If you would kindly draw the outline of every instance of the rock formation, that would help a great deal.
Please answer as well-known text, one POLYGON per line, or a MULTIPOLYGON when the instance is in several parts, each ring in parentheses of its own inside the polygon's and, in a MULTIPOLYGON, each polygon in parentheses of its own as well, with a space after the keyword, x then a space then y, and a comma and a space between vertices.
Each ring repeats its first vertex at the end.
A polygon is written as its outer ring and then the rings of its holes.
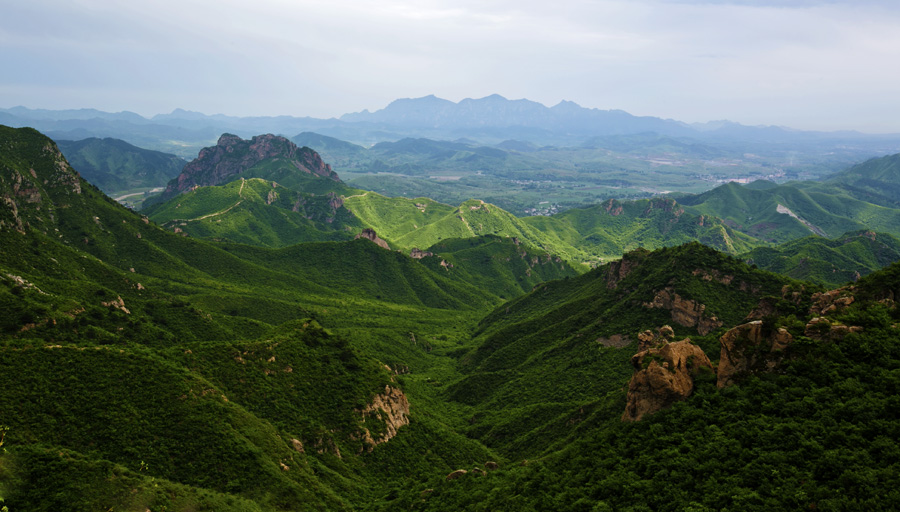
POLYGON ((362 232, 355 236, 354 239, 364 238, 373 242, 380 247, 390 250, 390 248, 387 243, 383 239, 379 238, 374 230, 370 228, 365 228, 362 232))
POLYGON ((424 251, 417 248, 412 248, 410 253, 410 257, 417 259, 421 259, 429 256, 433 256, 433 253, 429 251, 424 251))
POLYGON ((360 437, 366 446, 365 450, 370 451, 377 445, 388 441, 397 435, 398 428, 409 424, 409 404, 405 395, 400 389, 386 385, 383 393, 374 396, 371 403, 358 412, 364 421, 373 417, 384 422, 384 429, 382 433, 373 435, 369 428, 363 427, 360 437))
POLYGON ((706 306, 693 300, 685 299, 676 293, 673 288, 669 287, 657 292, 652 301, 642 305, 649 309, 659 308, 670 310, 672 319, 676 323, 685 327, 695 327, 700 335, 705 335, 717 328, 723 326, 716 316, 709 316, 705 314, 706 306))
POLYGON ((286 138, 269 134, 256 136, 248 141, 227 133, 221 136, 216 145, 202 149, 196 159, 186 165, 179 176, 171 181, 161 196, 162 200, 167 200, 181 193, 199 186, 212 186, 226 183, 263 160, 274 158, 281 158, 287 161, 299 171, 340 182, 337 175, 330 166, 324 163, 318 153, 306 147, 300 148, 286 138))
POLYGON ((722 388, 731 385, 741 376, 751 372, 762 371, 771 371, 783 359, 783 352, 793 341, 793 337, 783 327, 765 333, 763 321, 757 320, 732 328, 720 337, 721 352, 717 372, 717 387, 722 388))
POLYGON ((698 347, 692 344, 688 338, 679 342, 667 343, 659 348, 651 348, 635 354, 631 359, 635 372, 629 384, 626 409, 622 417, 622 421, 638 421, 646 415, 654 413, 690 396, 694 388, 694 378, 703 367, 713 370, 707 355, 698 347))

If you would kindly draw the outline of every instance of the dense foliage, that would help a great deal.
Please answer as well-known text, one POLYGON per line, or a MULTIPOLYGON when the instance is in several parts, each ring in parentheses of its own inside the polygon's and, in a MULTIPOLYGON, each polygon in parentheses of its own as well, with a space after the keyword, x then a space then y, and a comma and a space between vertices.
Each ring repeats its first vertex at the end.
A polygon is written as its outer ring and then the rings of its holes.
POLYGON ((861 231, 835 241, 807 240, 753 255, 755 266, 709 247, 741 252, 754 243, 740 230, 666 199, 607 204, 546 219, 519 219, 488 203, 468 201, 455 208, 426 199, 405 200, 361 192, 344 200, 354 217, 317 218, 339 194, 303 189, 321 184, 301 176, 292 187, 284 166, 269 161, 257 170, 261 175, 188 193, 153 210, 165 227, 122 207, 78 176, 50 141, 34 130, 0 128, 0 437, 0 508, 11 510, 262 510, 889 510, 900 508, 897 459, 900 452, 900 330, 900 263, 862 277, 856 284, 823 297, 824 266, 808 264, 805 283, 758 268, 793 257, 839 264, 836 254, 873 268, 892 258, 893 237, 861 231), (720 337, 750 315, 760 319, 763 333, 786 332, 793 340, 771 366, 741 374, 733 386, 719 389, 712 372, 697 372, 692 396, 637 422, 621 422, 638 335, 668 324, 719 363, 720 337), (365 240, 341 240, 349 228, 373 227, 400 253, 365 240), (591 261, 627 250, 622 258, 579 273, 566 260, 591 261), (223 222, 210 226, 198 219, 212 213, 223 222), (304 215, 292 210, 304 198, 304 215))

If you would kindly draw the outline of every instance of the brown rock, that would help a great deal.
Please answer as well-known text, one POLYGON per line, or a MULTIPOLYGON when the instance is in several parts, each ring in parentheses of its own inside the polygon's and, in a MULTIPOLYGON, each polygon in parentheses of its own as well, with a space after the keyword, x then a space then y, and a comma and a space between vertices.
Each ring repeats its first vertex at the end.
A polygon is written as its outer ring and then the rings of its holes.
POLYGON ((460 478, 468 473, 468 471, 463 469, 453 471, 446 476, 446 480, 455 480, 460 478))
POLYGON ((852 294, 855 288, 851 286, 828 291, 821 293, 814 293, 811 298, 813 303, 810 309, 810 315, 821 316, 833 313, 839 313, 845 309, 854 302, 855 298, 852 294))
POLYGON ((356 239, 363 238, 373 242, 380 247, 390 250, 389 246, 384 240, 379 238, 374 230, 370 228, 366 228, 360 233, 353 238, 356 239))
POLYGON ((484 464, 486 469, 491 470, 495 470, 499 469, 499 465, 495 462, 491 461, 489 461, 484 464))
POLYGON ((421 259, 429 256, 433 256, 433 253, 429 251, 423 251, 417 248, 412 248, 410 253, 410 257, 417 259, 421 259))
POLYGON ((705 335, 723 325, 715 316, 709 316, 705 314, 705 305, 693 300, 685 299, 676 293, 673 288, 669 287, 658 291, 651 302, 644 303, 643 306, 651 309, 658 308, 670 310, 672 319, 676 323, 685 327, 695 327, 700 335, 705 335))
POLYGON ((358 412, 364 421, 371 416, 385 421, 385 432, 377 436, 373 436, 371 432, 365 426, 361 430, 360 437, 366 446, 366 450, 370 451, 379 444, 387 442, 397 435, 399 428, 409 424, 409 405, 407 397, 400 389, 386 385, 383 393, 374 396, 371 403, 358 412))
POLYGON ((638 421, 646 415, 654 413, 690 396, 694 388, 694 378, 702 366, 712 370, 712 365, 703 350, 691 343, 688 338, 679 342, 665 344, 660 348, 652 348, 638 353, 631 358, 635 371, 629 384, 626 409, 622 417, 622 421, 638 421))
POLYGON ((824 317, 814 317, 807 324, 804 331, 804 335, 815 340, 836 341, 840 341, 849 334, 862 332, 863 328, 859 326, 849 326, 841 324, 836 324, 824 317))
POLYGON ((752 372, 765 371, 771 371, 782 359, 784 350, 793 342, 793 338, 785 329, 781 328, 767 334, 763 332, 763 321, 757 320, 732 328, 720 337, 721 352, 717 373, 717 387, 722 388, 731 385, 742 375, 752 372))
POLYGON ((638 265, 637 261, 628 258, 628 254, 625 254, 621 260, 612 262, 609 265, 605 277, 608 289, 615 289, 618 283, 634 270, 638 265))
POLYGON ((301 453, 305 453, 305 450, 301 441, 297 439, 291 439, 290 442, 292 446, 297 452, 301 453))

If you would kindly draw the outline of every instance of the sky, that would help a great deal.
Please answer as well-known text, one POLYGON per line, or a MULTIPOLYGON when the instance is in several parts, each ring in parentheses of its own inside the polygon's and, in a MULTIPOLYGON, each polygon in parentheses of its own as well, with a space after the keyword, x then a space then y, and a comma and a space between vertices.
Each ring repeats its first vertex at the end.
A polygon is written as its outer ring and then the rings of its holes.
POLYGON ((366 2, 345 0, 157 0, 142 2, 95 0, 0 0, 0 107, 93 108, 113 112, 125 110, 148 116, 181 108, 205 113, 244 116, 295 115, 325 118, 366 109, 374 112, 396 99, 433 95, 454 101, 499 94, 510 99, 526 98, 550 106, 567 99, 587 108, 618 109, 634 114, 697 122, 725 119, 750 125, 774 125, 813 130, 856 130, 872 133, 900 133, 900 2, 868 0, 439 0, 366 2))

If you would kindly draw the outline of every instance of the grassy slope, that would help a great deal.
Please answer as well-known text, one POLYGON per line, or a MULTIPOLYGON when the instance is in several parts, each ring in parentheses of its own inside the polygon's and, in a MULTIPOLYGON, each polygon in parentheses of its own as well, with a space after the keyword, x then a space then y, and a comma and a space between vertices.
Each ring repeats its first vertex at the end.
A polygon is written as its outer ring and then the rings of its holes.
MULTIPOLYGON (((668 310, 644 308, 642 304, 650 302, 658 291, 670 286, 683 298, 697 301, 705 305, 707 315, 716 316, 727 326, 736 325, 766 295, 778 295, 787 280, 766 272, 756 271, 736 260, 696 243, 649 253, 641 250, 625 256, 635 268, 612 289, 607 284, 608 265, 575 278, 542 284, 529 294, 509 302, 483 319, 476 334, 474 349, 460 359, 466 377, 448 388, 448 398, 475 406, 476 412, 469 430, 472 435, 510 457, 532 457, 542 453, 572 434, 587 410, 594 410, 607 397, 622 402, 621 388, 631 374, 630 358, 634 350, 603 347, 599 340, 619 333, 635 341, 637 332, 670 323, 679 335, 696 335, 696 330, 675 324, 668 310), (703 271, 714 271, 733 278, 729 284, 703 278, 703 271)), ((716 343, 711 334, 703 344, 716 343)))
MULTIPOLYGON (((46 499, 77 499, 77 488, 117 489, 95 471, 86 476, 53 472, 74 467, 128 468, 140 474, 140 452, 122 446, 160 446, 144 461, 167 487, 184 489, 179 507, 188 508, 205 496, 265 508, 340 508, 407 474, 406 469, 385 463, 395 456, 412 460, 415 447, 428 442, 432 452, 422 460, 431 467, 451 468, 463 460, 485 460, 490 452, 448 430, 443 415, 415 407, 430 400, 429 385, 410 375, 412 423, 397 442, 382 446, 371 457, 381 477, 369 477, 351 426, 361 420, 352 410, 383 388, 388 376, 381 362, 417 369, 446 366, 440 352, 456 346, 477 311, 498 300, 404 256, 364 241, 296 247, 278 253, 245 246, 218 246, 164 232, 75 178, 47 139, 32 131, 3 131, 4 142, 15 150, 4 154, 2 179, 4 198, 19 198, 17 208, 3 215, 0 301, 14 313, 3 318, 3 362, 19 370, 4 372, 6 392, 2 416, 12 429, 7 439, 13 467, 21 468, 46 448, 71 451, 82 462, 56 461, 41 474, 21 469, 3 473, 7 504, 23 509, 47 505, 46 499), (312 469, 286 472, 278 465, 292 454, 285 440, 296 434, 316 446, 316 434, 330 438, 344 453, 343 461, 307 451, 312 469), (38 409, 50 399, 22 398, 54 392, 56 380, 94 371, 55 405, 56 415, 77 427, 75 436, 67 439, 38 409), (214 435, 208 449, 244 462, 219 473, 205 466, 222 459, 190 449, 176 454, 183 437, 200 441, 214 435), (159 409, 188 390, 208 395, 201 411, 159 409), (311 333, 289 322, 313 315, 336 333, 311 333), (105 415, 91 417, 85 412, 107 394, 116 397, 105 415), (110 430, 110 445, 91 448, 91 432, 110 430), (123 387, 142 372, 156 384, 123 387), (16 187, 34 192, 32 202, 10 194, 16 187), (120 298, 129 311, 100 304, 120 298), (43 486, 51 483, 71 494, 55 495, 43 486), (421 341, 411 347, 402 341, 412 333, 421 341), (264 359, 245 357, 246 367, 235 358, 265 352, 264 359), (354 271, 364 259, 372 272, 354 271), (146 423, 131 424, 132 418, 147 415, 146 423), (33 354, 66 355, 57 365, 54 358, 33 354), (324 260, 334 264, 329 271, 317 264, 324 260), (23 224, 26 234, 15 231, 16 220, 23 224), (262 400, 290 395, 294 400, 262 400), (302 421, 287 423, 284 413, 302 421), (283 364, 299 369, 285 373, 283 364)), ((125 498, 111 501, 119 506, 130 502, 125 498)))
POLYGON ((798 279, 810 281, 826 285, 837 286, 873 272, 900 259, 900 240, 890 234, 863 231, 845 234, 833 240, 820 237, 808 237, 792 241, 773 248, 757 248, 743 255, 742 258, 762 268, 798 279))
POLYGON ((153 208, 150 213, 152 219, 168 229, 177 229, 196 237, 251 244, 267 247, 282 247, 306 241, 349 240, 362 229, 361 223, 344 208, 334 206, 330 196, 299 193, 275 183, 258 178, 236 180, 223 186, 202 187, 174 198, 153 208))
POLYGON ((105 192, 111 195, 119 191, 142 188, 161 187, 180 173, 186 162, 182 159, 174 155, 139 148, 120 140, 109 138, 90 138, 77 141, 58 141, 58 146, 72 166, 87 180, 105 192))
POLYGON ((845 232, 867 229, 896 233, 900 222, 900 211, 861 201, 835 187, 826 187, 813 183, 804 182, 781 185, 763 190, 732 184, 727 184, 702 194, 680 198, 680 202, 688 206, 689 211, 718 217, 730 222, 735 229, 765 241, 780 243, 804 237, 814 233, 836 237, 845 232), (786 207, 813 227, 808 226, 788 214, 777 211, 779 205, 786 207))
POLYGON ((532 217, 518 218, 493 205, 474 200, 467 201, 455 208, 425 199, 388 198, 369 192, 345 199, 348 209, 384 237, 401 247, 428 247, 448 238, 461 238, 485 235, 515 237, 539 249, 558 255, 569 262, 588 263, 617 258, 625 251, 638 246, 653 248, 678 244, 697 239, 728 252, 746 251, 754 245, 752 240, 731 230, 712 218, 702 221, 698 216, 687 214, 671 200, 647 200, 622 203, 615 201, 587 209, 574 209, 552 217, 532 217))

